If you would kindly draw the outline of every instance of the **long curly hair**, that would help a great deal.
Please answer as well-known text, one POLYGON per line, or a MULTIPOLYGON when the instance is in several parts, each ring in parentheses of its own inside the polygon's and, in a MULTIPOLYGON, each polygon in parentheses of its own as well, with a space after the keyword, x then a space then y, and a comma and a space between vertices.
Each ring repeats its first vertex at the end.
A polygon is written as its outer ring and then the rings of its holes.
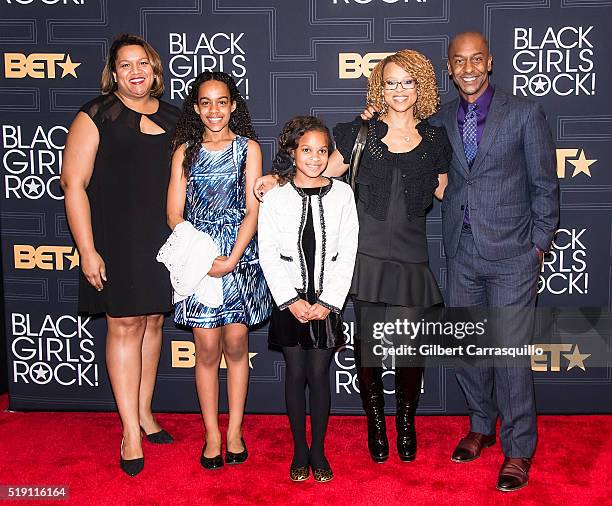
POLYGON ((194 81, 185 99, 172 141, 172 150, 173 154, 181 145, 186 144, 186 148, 183 163, 183 169, 186 177, 188 177, 192 166, 195 162, 202 143, 205 127, 200 117, 195 111, 194 106, 197 102, 200 87, 203 83, 212 80, 227 84, 231 103, 236 103, 236 108, 231 114, 228 127, 234 134, 257 140, 257 136, 245 100, 241 95, 233 78, 225 72, 213 72, 207 71, 198 75, 194 81))
POLYGON ((385 66, 389 63, 395 63, 407 72, 416 81, 417 99, 413 111, 415 118, 423 120, 431 116, 437 111, 440 100, 437 89, 435 72, 432 63, 422 54, 416 51, 405 49, 386 57, 378 63, 371 73, 368 81, 367 102, 375 107, 382 115, 386 114, 388 107, 384 100, 383 74, 385 66))
POLYGON ((278 175, 278 184, 281 186, 292 180, 296 173, 296 167, 294 161, 294 152, 297 147, 302 136, 309 131, 316 131, 321 132, 326 135, 328 152, 331 154, 333 147, 333 141, 328 127, 319 119, 313 116, 297 116, 286 122, 279 137, 279 149, 272 163, 272 174, 278 175))

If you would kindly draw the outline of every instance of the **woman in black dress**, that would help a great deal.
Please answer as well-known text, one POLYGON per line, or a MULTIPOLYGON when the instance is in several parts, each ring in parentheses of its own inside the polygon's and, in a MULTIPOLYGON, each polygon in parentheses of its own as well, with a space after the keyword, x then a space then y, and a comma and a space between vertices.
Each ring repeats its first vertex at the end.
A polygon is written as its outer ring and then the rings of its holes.
MULTIPOLYGON (((368 445, 372 459, 378 463, 388 459, 389 447, 386 432, 381 360, 372 353, 372 345, 380 342, 373 339, 372 326, 375 322, 393 321, 397 318, 420 322, 427 308, 442 303, 442 298, 428 261, 425 215, 435 196, 441 199, 447 183, 446 170, 453 153, 444 129, 430 126, 426 119, 436 112, 439 103, 434 70, 429 60, 416 51, 402 50, 382 60, 371 73, 368 85, 368 102, 381 115, 369 120, 366 144, 356 180, 357 206, 360 230, 356 263, 350 292, 353 298, 357 322, 355 341, 355 357, 362 401, 368 422, 368 445)), ((397 446, 398 454, 403 461, 413 461, 416 455, 416 436, 414 420, 424 370, 417 362, 395 364, 397 446)), ((337 125, 334 129, 337 151, 331 155, 325 175, 339 177, 346 172, 357 134, 362 123, 360 117, 352 122, 337 125)), ((267 176, 254 185, 259 198, 271 184, 271 176, 267 176)))
POLYGON ((157 99, 163 92, 162 66, 158 53, 145 41, 137 36, 121 35, 112 45, 102 74, 101 87, 102 94, 82 107, 70 128, 65 152, 61 179, 68 221, 80 255, 79 313, 94 314, 105 313, 107 322, 106 363, 123 428, 120 465, 126 473, 133 476, 142 470, 144 463, 141 441, 141 429, 151 443, 171 443, 173 438, 157 424, 152 413, 151 404, 161 347, 164 313, 171 311, 171 288, 168 274, 164 266, 156 261, 156 253, 167 237, 165 206, 169 175, 170 140, 179 114, 178 108, 157 99))

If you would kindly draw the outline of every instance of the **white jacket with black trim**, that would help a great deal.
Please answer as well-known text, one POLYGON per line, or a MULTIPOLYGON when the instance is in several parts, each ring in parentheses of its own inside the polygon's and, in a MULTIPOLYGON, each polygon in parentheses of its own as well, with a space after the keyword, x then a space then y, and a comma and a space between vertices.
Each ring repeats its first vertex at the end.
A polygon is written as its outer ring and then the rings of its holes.
POLYGON ((267 193, 259 210, 258 235, 260 264, 273 297, 281 311, 300 298, 299 293, 306 293, 308 285, 308 276, 304 254, 301 243, 307 216, 307 199, 311 198, 311 205, 316 244, 314 272, 315 276, 314 285, 319 304, 340 314, 351 284, 358 242, 358 222, 353 193, 349 185, 337 180, 330 180, 330 184, 321 188, 320 194, 309 197, 291 182, 274 188, 267 193))

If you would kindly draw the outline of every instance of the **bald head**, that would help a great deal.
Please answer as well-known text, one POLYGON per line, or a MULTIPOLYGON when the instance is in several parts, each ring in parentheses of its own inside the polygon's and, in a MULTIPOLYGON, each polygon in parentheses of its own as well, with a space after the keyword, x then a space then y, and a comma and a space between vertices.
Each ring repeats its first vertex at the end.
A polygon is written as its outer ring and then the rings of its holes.
POLYGON ((449 59, 453 52, 454 46, 459 45, 467 41, 472 44, 476 44, 486 48, 487 52, 489 51, 489 45, 487 40, 482 33, 478 32, 470 31, 465 31, 467 32, 462 32, 456 35, 451 40, 448 47, 448 51, 449 59))

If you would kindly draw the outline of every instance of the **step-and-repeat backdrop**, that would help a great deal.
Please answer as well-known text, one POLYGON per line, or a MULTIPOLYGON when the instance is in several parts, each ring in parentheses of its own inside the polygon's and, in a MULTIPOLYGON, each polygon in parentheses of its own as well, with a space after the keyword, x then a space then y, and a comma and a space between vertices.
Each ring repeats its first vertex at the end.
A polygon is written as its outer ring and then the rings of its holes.
MULTIPOLYGON (((544 105, 557 149, 557 172, 561 189, 561 223, 555 242, 541 270, 540 305, 556 308, 539 328, 545 353, 532 361, 540 413, 612 412, 612 366, 599 360, 587 346, 586 333, 610 324, 612 256, 612 118, 610 52, 611 0, 515 0, 511 1, 389 0, 48 0, 0 0, 0 38, 2 61, 0 92, 2 166, 1 213, 3 277, 11 410, 110 410, 115 409, 104 362, 105 320, 76 315, 78 256, 67 225, 59 181, 67 129, 80 106, 98 94, 99 78, 105 55, 114 36, 125 31, 142 35, 157 49, 164 61, 166 100, 179 106, 194 76, 205 70, 221 70, 233 74, 248 101, 268 168, 282 123, 296 114, 313 114, 330 124, 351 120, 363 108, 367 74, 380 57, 403 48, 413 48, 429 56, 436 70, 442 102, 453 99, 457 93, 446 71, 447 44, 454 33, 467 30, 481 31, 488 37, 494 59, 493 82, 498 86, 544 105)), ((157 410, 198 411, 194 383, 194 344, 190 333, 175 327, 169 317, 164 328, 164 341, 155 400, 157 410)), ((283 412, 283 355, 266 347, 266 327, 250 333, 251 379, 247 410, 251 412, 283 412)), ((419 412, 437 414, 465 412, 465 403, 456 383, 451 365, 428 368, 419 412)), ((332 363, 333 413, 361 413, 351 345, 339 350, 332 363)), ((435 205, 428 217, 428 237, 432 267, 444 291, 446 276, 439 207, 435 205)), ((348 304, 346 333, 352 335, 352 307, 348 304)), ((389 395, 393 392, 393 371, 385 373, 389 395)), ((227 371, 222 364, 220 375, 224 385, 227 371)))

